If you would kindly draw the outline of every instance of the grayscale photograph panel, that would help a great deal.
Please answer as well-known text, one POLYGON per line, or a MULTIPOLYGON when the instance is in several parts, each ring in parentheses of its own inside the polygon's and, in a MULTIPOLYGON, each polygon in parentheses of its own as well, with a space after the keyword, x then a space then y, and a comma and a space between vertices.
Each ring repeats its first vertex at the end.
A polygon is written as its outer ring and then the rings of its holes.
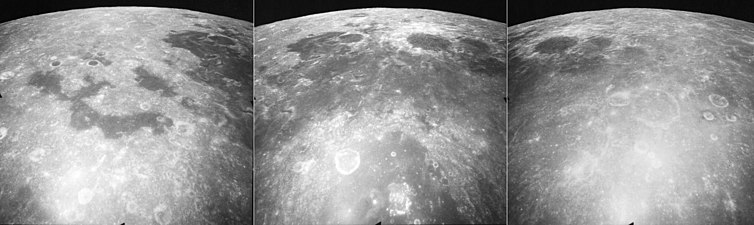
POLYGON ((252 17, 242 13, 251 11, 251 4, 217 1, 207 4, 138 4, 134 0, 126 5, 104 1, 82 4, 53 3, 41 5, 28 1, 22 4, 3 4, 0 28, 0 224, 252 224, 252 218, 252 84, 252 17))
POLYGON ((532 2, 510 1, 509 47, 509 134, 509 224, 754 224, 754 107, 754 24, 750 13, 741 11, 752 4, 731 4, 719 3, 664 5, 653 3, 643 4, 599 3, 569 6, 546 3, 547 7, 532 2))
POLYGON ((254 209, 254 222, 259 225, 288 224, 505 224, 505 204, 506 82, 507 52, 504 2, 484 7, 455 3, 456 8, 440 4, 414 5, 403 3, 360 4, 348 3, 327 5, 309 4, 285 4, 292 1, 257 1, 254 59, 254 209))

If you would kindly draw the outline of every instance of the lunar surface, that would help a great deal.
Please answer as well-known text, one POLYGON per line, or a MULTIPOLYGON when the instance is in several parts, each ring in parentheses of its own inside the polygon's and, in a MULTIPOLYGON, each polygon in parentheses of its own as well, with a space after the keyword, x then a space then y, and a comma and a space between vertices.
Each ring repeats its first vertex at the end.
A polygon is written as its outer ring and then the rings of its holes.
POLYGON ((754 24, 717 16, 676 11, 648 9, 618 9, 568 14, 529 22, 511 27, 509 31, 510 144, 509 157, 509 223, 514 224, 697 224, 754 224, 754 125, 754 107, 754 24))
POLYGON ((350 149, 346 149, 335 153, 335 164, 336 168, 341 174, 346 175, 353 173, 360 165, 360 158, 359 153, 350 149))
POLYGON ((111 224, 251 224, 251 171, 252 125, 251 80, 252 76, 251 23, 228 18, 185 10, 129 7, 118 7, 64 11, 19 19, 0 24, 0 184, 0 223, 111 224))
POLYGON ((375 8, 332 12, 281 21, 255 28, 254 68, 255 198, 254 220, 256 224, 414 224, 505 223, 505 139, 506 53, 505 24, 464 15, 428 10, 375 8))

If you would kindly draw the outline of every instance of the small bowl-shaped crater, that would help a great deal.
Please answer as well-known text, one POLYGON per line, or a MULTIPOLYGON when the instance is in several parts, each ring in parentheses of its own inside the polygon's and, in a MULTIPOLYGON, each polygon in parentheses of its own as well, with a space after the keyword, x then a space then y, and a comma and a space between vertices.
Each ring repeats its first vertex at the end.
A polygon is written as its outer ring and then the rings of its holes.
POLYGON ((53 67, 57 67, 61 65, 62 63, 59 61, 54 61, 49 64, 53 67))
POLYGON ((725 118, 727 121, 732 122, 736 122, 738 118, 735 114, 728 114, 730 115, 726 115, 725 118))
POLYGON ((89 66, 95 66, 99 65, 99 62, 95 60, 92 60, 87 63, 89 66))
POLYGON ((139 108, 145 111, 147 111, 151 109, 152 108, 150 103, 148 102, 142 102, 139 104, 139 108))
POLYGON ((715 119, 715 117, 713 113, 709 111, 705 111, 702 113, 702 117, 706 120, 710 121, 715 119))

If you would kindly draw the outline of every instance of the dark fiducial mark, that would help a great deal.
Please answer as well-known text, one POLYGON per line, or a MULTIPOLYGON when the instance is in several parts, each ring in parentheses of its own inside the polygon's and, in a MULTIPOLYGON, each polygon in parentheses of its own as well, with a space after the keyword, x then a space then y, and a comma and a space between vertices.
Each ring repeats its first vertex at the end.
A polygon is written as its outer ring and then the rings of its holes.
POLYGON ((535 52, 543 53, 546 54, 561 53, 573 46, 577 44, 577 39, 572 37, 559 36, 557 37, 553 37, 539 43, 534 48, 535 52))
POLYGON ((468 46, 467 49, 470 49, 474 55, 482 53, 488 53, 490 48, 485 42, 478 40, 468 38, 464 38, 460 40, 460 42, 468 46))
POLYGON ((88 62, 88 65, 91 66, 95 66, 99 65, 99 62, 95 60, 92 60, 88 62))
POLYGON ((612 43, 612 39, 604 37, 601 37, 597 36, 599 37, 594 37, 589 39, 586 43, 590 44, 594 46, 600 51, 605 49, 611 45, 612 43))
POLYGON ((508 103, 509 102, 509 98, 508 97, 504 97, 504 102, 508 103))
POLYGON ((130 115, 122 116, 103 115, 97 112, 81 100, 74 100, 70 108, 72 112, 71 117, 70 126, 80 131, 90 129, 94 127, 99 127, 104 134, 104 137, 108 139, 116 139, 128 134, 132 133, 143 127, 150 127, 155 135, 161 134, 165 133, 165 128, 174 126, 172 119, 162 116, 162 114, 154 112, 147 112, 130 115))
POLYGON ((220 45, 234 45, 236 44, 235 41, 229 38, 222 36, 215 35, 207 37, 209 38, 209 39, 220 45))
POLYGON ((354 18, 362 17, 366 17, 370 15, 366 13, 356 13, 358 14, 354 14, 350 17, 356 17, 354 18))
POLYGON ((62 88, 60 82, 62 81, 62 77, 58 75, 51 71, 44 72, 42 71, 37 71, 31 75, 27 84, 39 88, 41 88, 40 92, 42 93, 49 94, 62 95, 62 88))
POLYGON ((59 61, 53 61, 50 65, 53 67, 57 67, 61 65, 62 63, 59 61))
MULTIPOLYGON (((94 60, 98 61, 104 65, 104 66, 108 66, 112 64, 113 62, 110 60, 104 57, 104 53, 101 55, 99 54, 103 52, 98 52, 97 54, 93 54, 89 52, 88 52, 81 58, 84 60, 94 60)), ((91 63, 91 62, 92 61, 88 62, 91 63)))
POLYGON ((506 64, 498 59, 491 57, 488 57, 480 59, 472 60, 468 62, 469 70, 473 72, 485 74, 489 76, 504 76, 505 74, 506 64))
POLYGON ((318 35, 301 39, 295 43, 287 45, 288 52, 295 52, 299 53, 299 57, 303 60, 307 60, 311 58, 315 55, 329 53, 334 47, 338 42, 333 39, 345 33, 343 32, 329 32, 318 35))
POLYGON ((421 48, 426 50, 439 51, 447 50, 447 48, 451 45, 450 41, 440 36, 430 34, 420 33, 416 33, 409 35, 407 41, 415 47, 421 48))
POLYGON ((176 94, 171 86, 169 86, 167 81, 153 74, 147 70, 143 66, 139 66, 131 70, 139 76, 134 79, 138 82, 138 86, 146 89, 152 91, 158 91, 158 90, 162 91, 161 96, 164 97, 172 97, 176 95, 176 94))
POLYGON ((183 14, 179 14, 182 16, 188 18, 195 19, 200 18, 197 15, 185 13, 183 14))
POLYGON ((360 34, 347 34, 337 37, 344 43, 349 43, 361 41, 363 38, 364 37, 360 34))

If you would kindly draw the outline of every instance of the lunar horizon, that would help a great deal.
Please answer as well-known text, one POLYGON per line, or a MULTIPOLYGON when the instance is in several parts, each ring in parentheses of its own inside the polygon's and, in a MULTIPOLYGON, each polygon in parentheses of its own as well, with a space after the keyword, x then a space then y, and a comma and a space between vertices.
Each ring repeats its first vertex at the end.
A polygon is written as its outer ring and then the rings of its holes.
POLYGON ((476 15, 421 8, 360 8, 317 13, 255 26, 252 22, 190 10, 149 7, 98 7, 46 13, 0 23, 0 224, 523 224, 740 224, 754 224, 754 28, 753 22, 704 13, 652 8, 620 8, 566 13, 511 25, 476 15))
POLYGON ((754 224, 754 183, 751 142, 753 134, 752 88, 754 40, 754 23, 706 14, 658 9, 615 9, 566 14, 518 24, 509 28, 509 48, 510 127, 508 151, 509 161, 509 224, 754 224))
POLYGON ((204 224, 251 223, 251 166, 252 136, 251 123, 252 23, 194 11, 164 8, 138 7, 106 7, 63 11, 22 18, 0 24, 0 194, 0 223, 111 224, 204 224))
POLYGON ((505 24, 455 13, 418 9, 371 8, 329 12, 280 21, 255 28, 254 82, 255 110, 255 224, 437 224, 500 223, 505 221, 505 56, 505 24))

